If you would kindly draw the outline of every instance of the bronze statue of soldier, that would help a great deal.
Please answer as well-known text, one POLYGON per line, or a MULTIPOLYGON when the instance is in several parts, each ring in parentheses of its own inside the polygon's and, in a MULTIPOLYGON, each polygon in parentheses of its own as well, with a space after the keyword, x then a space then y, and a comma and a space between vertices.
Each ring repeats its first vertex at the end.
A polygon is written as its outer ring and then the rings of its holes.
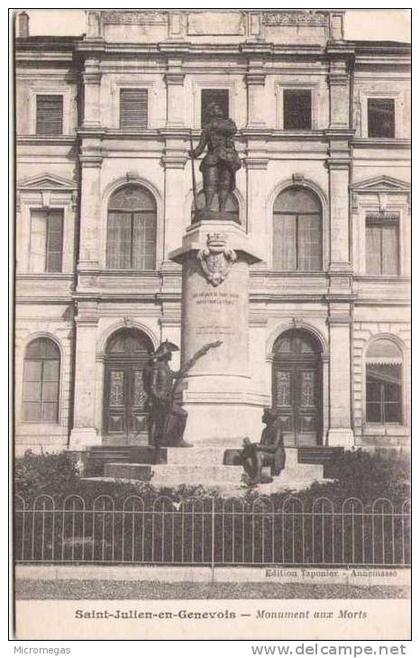
POLYGON ((237 131, 236 124, 231 119, 223 117, 223 113, 219 105, 214 102, 209 104, 207 114, 207 120, 203 128, 199 143, 196 148, 189 151, 190 157, 195 158, 201 155, 207 146, 207 152, 200 165, 200 170, 203 175, 203 185, 206 204, 205 212, 210 212, 215 194, 217 194, 220 213, 224 213, 229 194, 235 189, 235 178, 236 172, 242 165, 235 147, 233 138, 237 131))
POLYGON ((266 426, 263 430, 261 437, 260 443, 252 443, 248 438, 244 439, 243 448, 239 457, 246 474, 245 482, 249 486, 253 486, 260 483, 265 483, 272 482, 273 476, 278 476, 285 467, 286 456, 284 448, 283 437, 280 420, 277 412, 269 408, 265 408, 262 417, 262 421, 266 426), (265 477, 263 473, 263 467, 270 467, 270 473, 271 477, 265 477))
POLYGON ((151 356, 143 371, 143 386, 148 398, 145 408, 149 411, 148 424, 148 434, 149 444, 156 448, 163 447, 188 447, 192 446, 183 439, 188 413, 177 403, 176 396, 178 385, 197 360, 206 354, 209 349, 220 346, 221 341, 215 341, 204 346, 178 371, 171 370, 169 363, 172 357, 172 352, 178 351, 178 347, 166 339, 151 356))

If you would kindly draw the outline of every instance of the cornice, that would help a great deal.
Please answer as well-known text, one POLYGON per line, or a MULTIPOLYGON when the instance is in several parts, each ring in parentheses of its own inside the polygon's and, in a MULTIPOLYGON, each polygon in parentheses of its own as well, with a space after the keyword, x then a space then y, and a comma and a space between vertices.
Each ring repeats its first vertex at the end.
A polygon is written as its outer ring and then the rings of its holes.
POLYGON ((36 296, 16 295, 16 305, 20 304, 25 305, 40 305, 44 306, 53 305, 72 304, 73 300, 71 295, 64 295, 60 296, 58 295, 50 296, 52 295, 36 296))
POLYGON ((77 139, 77 134, 73 135, 51 135, 47 136, 41 135, 23 135, 21 134, 16 136, 16 144, 59 144, 66 145, 70 144, 73 145, 77 139))
POLYGON ((353 137, 351 140, 351 145, 355 147, 362 148, 377 148, 396 149, 404 149, 411 150, 411 140, 404 138, 369 138, 353 137))

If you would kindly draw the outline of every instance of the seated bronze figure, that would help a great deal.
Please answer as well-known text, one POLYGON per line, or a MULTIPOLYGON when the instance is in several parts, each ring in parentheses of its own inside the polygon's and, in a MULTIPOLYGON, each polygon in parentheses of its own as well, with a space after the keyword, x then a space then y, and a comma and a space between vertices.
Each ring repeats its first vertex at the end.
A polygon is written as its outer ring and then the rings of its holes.
POLYGON ((244 439, 243 448, 240 454, 240 461, 245 471, 245 481, 247 485, 252 486, 261 483, 273 482, 273 476, 278 476, 285 467, 286 457, 283 440, 283 435, 280 424, 280 420, 276 411, 265 407, 261 421, 266 425, 262 433, 260 443, 252 443, 248 438, 244 439), (269 467, 271 477, 267 476, 263 472, 264 467, 269 467))

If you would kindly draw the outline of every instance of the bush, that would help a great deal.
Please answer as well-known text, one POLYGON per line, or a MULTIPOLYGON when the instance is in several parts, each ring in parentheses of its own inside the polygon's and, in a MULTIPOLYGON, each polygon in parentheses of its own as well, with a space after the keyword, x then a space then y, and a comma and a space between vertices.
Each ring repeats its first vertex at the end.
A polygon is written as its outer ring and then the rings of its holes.
POLYGON ((70 490, 77 485, 78 479, 78 473, 75 456, 65 452, 57 454, 35 454, 31 451, 27 451, 23 457, 15 460, 15 472, 14 483, 16 492, 26 498, 30 498, 42 494, 57 495, 63 490, 70 490))
MULTIPOLYGON (((42 494, 48 494, 55 498, 57 503, 69 495, 81 495, 87 503, 100 495, 111 495, 117 502, 130 495, 141 495, 146 503, 161 495, 177 503, 184 499, 214 497, 218 499, 223 497, 217 490, 196 486, 181 485, 175 488, 165 488, 158 490, 150 482, 99 481, 89 481, 80 479, 77 458, 74 454, 65 452, 58 454, 35 454, 29 451, 23 457, 15 460, 15 491, 28 500, 42 494)), ((407 456, 390 456, 378 453, 371 454, 365 451, 343 452, 326 475, 335 476, 330 481, 314 484, 306 489, 295 493, 306 504, 310 505, 315 498, 323 496, 330 498, 333 503, 342 503, 346 498, 355 497, 367 504, 381 497, 388 498, 394 505, 399 505, 410 496, 410 462, 407 456)), ((251 504, 262 492, 255 490, 250 490, 240 497, 247 504, 251 504)), ((279 505, 292 492, 283 491, 269 495, 275 505, 279 505)))

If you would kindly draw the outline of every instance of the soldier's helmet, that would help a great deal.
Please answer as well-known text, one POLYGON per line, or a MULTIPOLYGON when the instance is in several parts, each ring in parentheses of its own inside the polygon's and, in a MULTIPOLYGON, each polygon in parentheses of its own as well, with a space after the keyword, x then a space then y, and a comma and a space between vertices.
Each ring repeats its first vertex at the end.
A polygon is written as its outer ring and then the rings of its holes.
POLYGON ((159 359, 170 354, 175 351, 178 351, 179 349, 175 344, 167 340, 164 340, 160 345, 155 352, 154 355, 156 359, 159 359))

